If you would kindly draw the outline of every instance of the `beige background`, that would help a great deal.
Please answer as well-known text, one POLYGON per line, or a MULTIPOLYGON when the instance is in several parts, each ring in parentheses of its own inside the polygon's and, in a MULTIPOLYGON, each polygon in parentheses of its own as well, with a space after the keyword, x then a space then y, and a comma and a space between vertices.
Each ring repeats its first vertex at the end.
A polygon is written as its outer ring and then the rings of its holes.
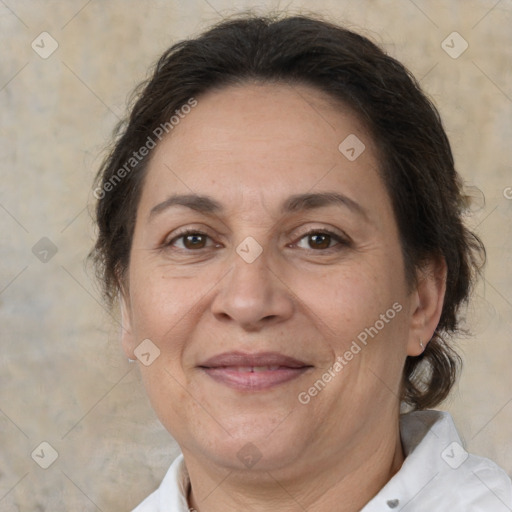
POLYGON ((171 1, 30 1, 6 0, 0 1, 0 138, 1 183, 0 196, 0 402, 0 511, 128 511, 157 485, 178 448, 157 421, 148 404, 135 365, 128 365, 117 344, 118 327, 101 305, 98 289, 83 264, 94 234, 90 216, 92 178, 114 123, 124 114, 127 95, 144 76, 150 64, 173 42, 204 29, 208 24, 239 9, 287 7, 291 12, 312 8, 369 36, 410 67, 439 107, 456 156, 457 166, 477 198, 472 221, 487 245, 489 261, 485 281, 479 287, 467 321, 476 335, 458 342, 465 359, 465 371, 449 402, 442 407, 453 414, 469 451, 494 459, 512 475, 512 264, 512 198, 512 151, 512 4, 508 1, 329 1, 325 0, 273 2, 209 0, 171 1), (52 466, 43 470, 31 459, 31 452, 43 441, 49 442, 60 455, 52 466), (48 59, 41 58, 30 45, 43 30, 51 34, 60 46, 48 59), (466 52, 454 60, 441 47, 441 42, 455 30, 470 44, 466 52), (44 264, 31 251, 42 237, 48 237, 59 251, 44 264))

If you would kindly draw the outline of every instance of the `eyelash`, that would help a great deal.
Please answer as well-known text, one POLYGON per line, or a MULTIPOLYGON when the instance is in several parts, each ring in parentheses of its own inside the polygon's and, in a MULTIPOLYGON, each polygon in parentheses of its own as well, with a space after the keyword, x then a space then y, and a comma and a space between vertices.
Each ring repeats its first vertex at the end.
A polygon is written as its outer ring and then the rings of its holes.
MULTIPOLYGON (((313 235, 326 235, 331 237, 338 244, 324 249, 316 249, 310 248, 304 250, 314 251, 315 253, 332 251, 333 250, 339 250, 343 247, 351 247, 351 241, 347 236, 346 238, 328 229, 311 229, 299 237, 298 242, 307 237, 313 235)), ((211 240, 208 234, 198 230, 189 229, 179 233, 169 241, 163 244, 163 249, 171 248, 175 242, 190 235, 196 235, 209 238, 211 240)), ((174 250, 189 252, 198 252, 209 247, 204 247, 196 250, 192 249, 174 248, 174 250)), ((297 244, 297 241, 292 244, 297 244)))
POLYGON ((299 239, 299 241, 307 237, 315 234, 318 235, 327 235, 338 244, 323 250, 310 248, 309 250, 317 252, 325 252, 331 250, 339 250, 343 247, 350 246, 349 237, 344 237, 328 229, 311 229, 302 235, 299 239), (335 248, 338 247, 338 249, 335 248))

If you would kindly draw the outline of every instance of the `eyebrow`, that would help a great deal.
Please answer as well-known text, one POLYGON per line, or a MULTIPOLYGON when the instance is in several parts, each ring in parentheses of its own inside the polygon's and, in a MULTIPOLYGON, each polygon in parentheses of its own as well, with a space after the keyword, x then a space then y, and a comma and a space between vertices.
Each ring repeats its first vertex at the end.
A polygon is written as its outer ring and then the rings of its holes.
MULTIPOLYGON (((339 193, 329 192, 321 192, 317 193, 308 193, 293 195, 286 199, 281 208, 281 213, 283 214, 309 210, 333 205, 344 207, 368 220, 368 213, 361 205, 349 197, 339 193)), ((152 220, 155 216, 165 211, 174 206, 183 206, 198 212, 205 214, 218 214, 223 212, 224 208, 220 203, 209 196, 194 194, 175 194, 153 207, 150 211, 148 221, 152 220)))
POLYGON ((149 221, 158 214, 174 206, 183 206, 202 213, 220 213, 223 209, 220 203, 208 196, 193 194, 176 194, 169 197, 165 200, 152 208, 149 214, 149 221))
POLYGON ((298 211, 314 209, 333 205, 346 207, 352 212, 361 216, 368 220, 368 212, 357 202, 345 195, 339 193, 329 192, 323 192, 319 193, 309 193, 294 195, 288 198, 284 203, 281 210, 282 213, 290 213, 298 211))

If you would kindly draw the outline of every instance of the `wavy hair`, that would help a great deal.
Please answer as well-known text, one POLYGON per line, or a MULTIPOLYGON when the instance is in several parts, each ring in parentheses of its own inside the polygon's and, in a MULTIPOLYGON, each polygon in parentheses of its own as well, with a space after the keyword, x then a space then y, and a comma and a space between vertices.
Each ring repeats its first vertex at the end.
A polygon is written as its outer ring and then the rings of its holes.
POLYGON ((112 306, 125 276, 128 265, 137 208, 149 157, 142 158, 111 187, 122 166, 145 144, 151 134, 192 98, 196 98, 213 89, 256 81, 311 85, 337 101, 349 106, 365 124, 379 149, 380 172, 390 197, 399 230, 407 280, 411 288, 415 283, 416 271, 432 258, 443 257, 447 265, 447 279, 443 310, 433 337, 420 357, 407 357, 403 371, 402 401, 413 409, 433 408, 447 397, 456 379, 461 360, 453 348, 451 338, 459 329, 459 310, 468 297, 475 280, 485 261, 485 249, 479 238, 463 225, 463 215, 466 204, 461 178, 455 170, 452 152, 437 109, 424 93, 415 79, 405 67, 364 36, 314 16, 261 16, 244 14, 220 23, 198 36, 172 45, 158 60, 149 79, 138 87, 128 118, 117 127, 112 146, 97 175, 98 190, 102 191, 96 206, 96 220, 99 231, 95 246, 90 254, 108 302, 112 306))

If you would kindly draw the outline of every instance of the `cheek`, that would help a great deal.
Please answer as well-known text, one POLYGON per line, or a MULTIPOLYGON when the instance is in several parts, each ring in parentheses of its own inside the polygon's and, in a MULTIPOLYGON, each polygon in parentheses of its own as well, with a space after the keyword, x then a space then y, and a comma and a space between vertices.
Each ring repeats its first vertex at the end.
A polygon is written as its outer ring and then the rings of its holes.
POLYGON ((341 350, 361 333, 378 322, 377 327, 382 327, 381 323, 384 321, 388 332, 392 322, 387 320, 396 318, 397 305, 393 310, 393 304, 403 302, 403 290, 399 277, 393 279, 389 276, 398 276, 396 268, 387 268, 382 260, 373 264, 368 262, 351 265, 334 272, 325 272, 321 275, 298 273, 294 280, 293 290, 311 313, 309 317, 315 321, 327 340, 331 340, 337 350, 341 350), (380 316, 384 315, 383 321, 380 316))
POLYGON ((206 403, 200 399, 190 399, 190 393, 185 391, 189 387, 181 374, 179 374, 176 368, 172 368, 167 361, 167 355, 163 354, 148 367, 139 366, 145 390, 153 409, 160 420, 173 437, 180 439, 186 439, 188 425, 192 424, 196 425, 204 422, 204 411, 201 407, 201 403, 206 403))
POLYGON ((194 315, 194 310, 199 307, 203 295, 208 288, 207 283, 201 282, 194 278, 168 278, 165 272, 158 268, 153 268, 149 265, 139 265, 139 269, 133 272, 131 279, 132 314, 134 318, 133 326, 138 335, 150 338, 154 337, 156 342, 163 342, 165 338, 176 338, 173 331, 180 331, 189 318, 194 315))

